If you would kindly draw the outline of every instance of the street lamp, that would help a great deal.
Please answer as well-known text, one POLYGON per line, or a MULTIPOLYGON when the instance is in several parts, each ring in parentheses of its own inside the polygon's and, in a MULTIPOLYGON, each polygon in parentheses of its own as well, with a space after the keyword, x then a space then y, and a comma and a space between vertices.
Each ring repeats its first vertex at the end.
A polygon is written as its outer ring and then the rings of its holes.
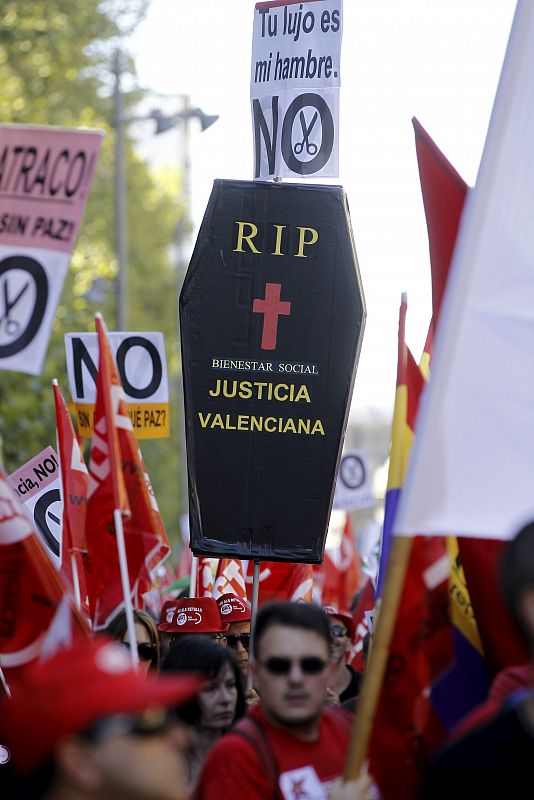
MULTIPOLYGON (((169 115, 157 108, 145 115, 124 116, 121 83, 122 70, 121 53, 117 50, 114 61, 115 84, 114 101, 115 155, 115 202, 116 246, 118 269, 116 286, 117 290, 117 331, 128 331, 127 270, 126 184, 124 158, 124 125, 132 122, 152 120, 156 123, 155 135, 163 133, 177 126, 181 127, 182 150, 180 160, 183 171, 183 192, 188 209, 191 201, 189 140, 189 121, 194 118, 199 119, 201 131, 204 131, 217 121, 219 115, 209 115, 199 108, 190 106, 188 95, 182 95, 182 109, 169 115)), ((186 448, 185 441, 184 406, 182 380, 179 378, 177 391, 179 411, 179 436, 180 458, 182 467, 180 471, 181 483, 180 488, 181 508, 182 514, 187 512, 186 448)), ((178 258, 177 269, 177 289, 179 295, 185 272, 186 240, 185 228, 177 231, 178 258)), ((179 324, 177 325, 179 351, 181 352, 179 324)))

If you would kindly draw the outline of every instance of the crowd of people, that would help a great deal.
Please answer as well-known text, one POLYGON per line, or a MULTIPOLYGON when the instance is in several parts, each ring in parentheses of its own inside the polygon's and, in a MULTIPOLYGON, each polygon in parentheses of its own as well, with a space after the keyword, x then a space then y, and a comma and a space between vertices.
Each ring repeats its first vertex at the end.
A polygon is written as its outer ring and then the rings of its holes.
MULTIPOLYGON (((11 686, 11 698, 4 697, 0 709, 0 743, 11 759, 0 767, 0 783, 11 800, 42 798, 49 800, 188 800, 271 800, 370 800, 381 795, 371 776, 342 781, 363 677, 345 662, 354 631, 352 617, 346 610, 309 603, 273 602, 260 607, 251 638, 249 604, 234 595, 226 595, 219 599, 187 597, 165 602, 158 623, 146 611, 134 611, 138 667, 133 667, 125 613, 121 612, 102 635, 80 640, 23 670, 11 686)), ((531 664, 513 668, 498 701, 492 695, 430 764, 422 788, 424 798, 531 797, 534 774, 534 695, 531 690, 533 669, 531 664)), ((530 646, 534 641, 534 524, 525 527, 506 549, 502 570, 505 599, 530 646)))

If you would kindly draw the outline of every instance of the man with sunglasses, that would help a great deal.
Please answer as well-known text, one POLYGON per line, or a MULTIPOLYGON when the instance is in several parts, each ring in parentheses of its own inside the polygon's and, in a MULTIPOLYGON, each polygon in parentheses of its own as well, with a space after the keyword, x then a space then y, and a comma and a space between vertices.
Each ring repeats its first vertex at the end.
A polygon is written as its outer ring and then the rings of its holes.
POLYGON ((217 599, 221 621, 230 624, 226 636, 227 646, 233 649, 244 685, 246 684, 249 658, 250 628, 251 612, 248 603, 235 595, 231 594, 226 594, 217 599))
POLYGON ((1 765, 0 780, 3 798, 45 798, 51 800, 183 800, 188 799, 185 753, 191 742, 191 730, 174 715, 174 709, 196 696, 201 683, 196 676, 144 677, 132 667, 128 653, 116 642, 100 639, 96 642, 86 640, 28 668, 11 686, 12 697, 0 703, 0 740, 10 754, 10 763, 1 765))
POLYGON ((349 740, 352 716, 347 711, 325 707, 325 697, 332 673, 330 627, 326 614, 317 606, 306 603, 273 603, 263 607, 258 614, 253 641, 255 687, 259 695, 259 703, 213 749, 203 769, 199 787, 199 800, 218 800, 227 796, 235 800, 269 800, 273 798, 323 800, 334 796, 364 798, 368 796, 367 780, 350 784, 352 794, 331 794, 333 785, 342 774, 349 740))
POLYGON ((346 662, 351 647, 354 634, 354 625, 353 620, 349 612, 344 612, 331 605, 323 606, 323 609, 328 616, 332 646, 332 661, 334 668, 329 689, 337 695, 341 704, 348 703, 353 707, 353 701, 357 698, 360 688, 361 676, 346 662))

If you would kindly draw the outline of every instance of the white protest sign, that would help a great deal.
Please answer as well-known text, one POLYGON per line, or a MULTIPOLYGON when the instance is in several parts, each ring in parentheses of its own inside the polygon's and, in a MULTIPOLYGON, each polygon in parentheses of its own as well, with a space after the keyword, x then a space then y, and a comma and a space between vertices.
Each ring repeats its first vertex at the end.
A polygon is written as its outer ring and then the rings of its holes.
POLYGON ((372 487, 371 477, 365 450, 359 449, 344 454, 341 459, 335 489, 333 504, 333 509, 342 509, 349 511, 361 508, 372 507, 377 503, 372 487))
POLYGON ((98 131, 84 131, 23 126, 0 125, 0 369, 14 370, 36 375, 41 372, 53 320, 88 193, 103 134, 98 131))
POLYGON ((251 78, 251 98, 254 144, 254 179, 272 179, 276 177, 338 177, 340 57, 342 32, 342 0, 310 0, 298 4, 290 0, 275 2, 256 3, 254 14, 251 78))
POLYGON ((61 562, 61 550, 63 507, 61 492, 61 481, 59 461, 53 447, 49 446, 8 476, 8 481, 19 497, 26 513, 39 533, 54 564, 59 569, 61 562))
MULTIPOLYGON (((140 439, 166 437, 170 436, 168 378, 163 334, 159 332, 112 332, 108 336, 124 391, 136 437, 140 439)), ((96 384, 99 356, 97 333, 66 333, 65 339, 67 371, 70 391, 75 408, 78 430, 85 438, 92 435, 94 413, 96 401, 96 384)))

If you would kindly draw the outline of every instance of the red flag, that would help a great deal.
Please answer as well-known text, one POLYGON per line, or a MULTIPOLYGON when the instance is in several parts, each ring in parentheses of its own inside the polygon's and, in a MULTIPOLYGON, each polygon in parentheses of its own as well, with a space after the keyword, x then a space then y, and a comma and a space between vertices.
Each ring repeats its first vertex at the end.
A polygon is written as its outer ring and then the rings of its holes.
MULTIPOLYGON (((4 473, 0 470, 0 594, 2 609, 2 623, 0 627, 0 667, 6 676, 8 684, 14 671, 23 667, 41 655, 51 627, 60 616, 60 610, 64 608, 65 588, 59 575, 52 564, 19 501, 6 480, 4 473)), ((70 639, 77 632, 85 635, 89 633, 78 614, 74 611, 68 614, 68 629, 63 636, 54 635, 55 641, 70 639), (71 624, 75 619, 74 630, 71 624)), ((49 636, 47 648, 50 652, 51 641, 49 636)))
POLYGON ((363 641, 369 630, 368 618, 365 612, 370 612, 374 610, 375 602, 375 592, 372 580, 369 578, 362 589, 353 615, 355 632, 354 641, 349 656, 348 662, 357 672, 362 672, 365 667, 363 651, 363 641))
POLYGON ((67 585, 73 592, 73 596, 79 599, 79 605, 89 616, 84 559, 87 553, 85 538, 85 524, 89 475, 73 427, 70 415, 56 380, 53 384, 55 403, 58 450, 61 469, 63 513, 61 564, 61 572, 67 585))
POLYGON ((314 593, 320 594, 320 601, 322 605, 331 605, 340 609, 349 609, 361 582, 360 563, 349 514, 345 514, 345 522, 341 539, 338 550, 333 552, 329 548, 325 552, 323 564, 313 566, 314 584, 314 593))
MULTIPOLYGON (((413 119, 422 192, 428 231, 432 278, 433 320, 436 325, 439 317, 443 295, 468 187, 418 121, 413 119)), ((458 539, 461 560, 468 589, 481 640, 488 665, 494 674, 507 666, 526 662, 528 654, 501 600, 497 575, 499 563, 504 543, 496 540, 481 540, 462 537, 458 539)))
MULTIPOLYGON (((274 562, 262 561, 260 567, 258 605, 277 600, 306 601, 312 601, 313 577, 313 569, 311 565, 280 562, 274 562)), ((246 578, 248 598, 252 603, 253 561, 249 561, 246 578)))
POLYGON ((113 514, 115 510, 120 510, 124 519, 124 532, 130 587, 133 594, 139 594, 149 588, 154 567, 168 551, 167 539, 139 451, 118 375, 102 321, 98 316, 96 322, 99 343, 99 365, 94 430, 91 447, 90 477, 86 531, 89 560, 88 583, 94 627, 104 627, 124 602, 122 589, 113 514))
POLYGON ((214 586, 213 579, 213 568, 212 570, 213 559, 210 558, 198 557, 197 574, 197 580, 196 591, 190 595, 192 596, 203 597, 213 597, 213 590, 214 586))
POLYGON ((213 598, 217 599, 225 594, 233 594, 242 599, 247 601, 247 595, 245 579, 241 560, 235 559, 220 559, 218 563, 216 575, 213 590, 213 598))

